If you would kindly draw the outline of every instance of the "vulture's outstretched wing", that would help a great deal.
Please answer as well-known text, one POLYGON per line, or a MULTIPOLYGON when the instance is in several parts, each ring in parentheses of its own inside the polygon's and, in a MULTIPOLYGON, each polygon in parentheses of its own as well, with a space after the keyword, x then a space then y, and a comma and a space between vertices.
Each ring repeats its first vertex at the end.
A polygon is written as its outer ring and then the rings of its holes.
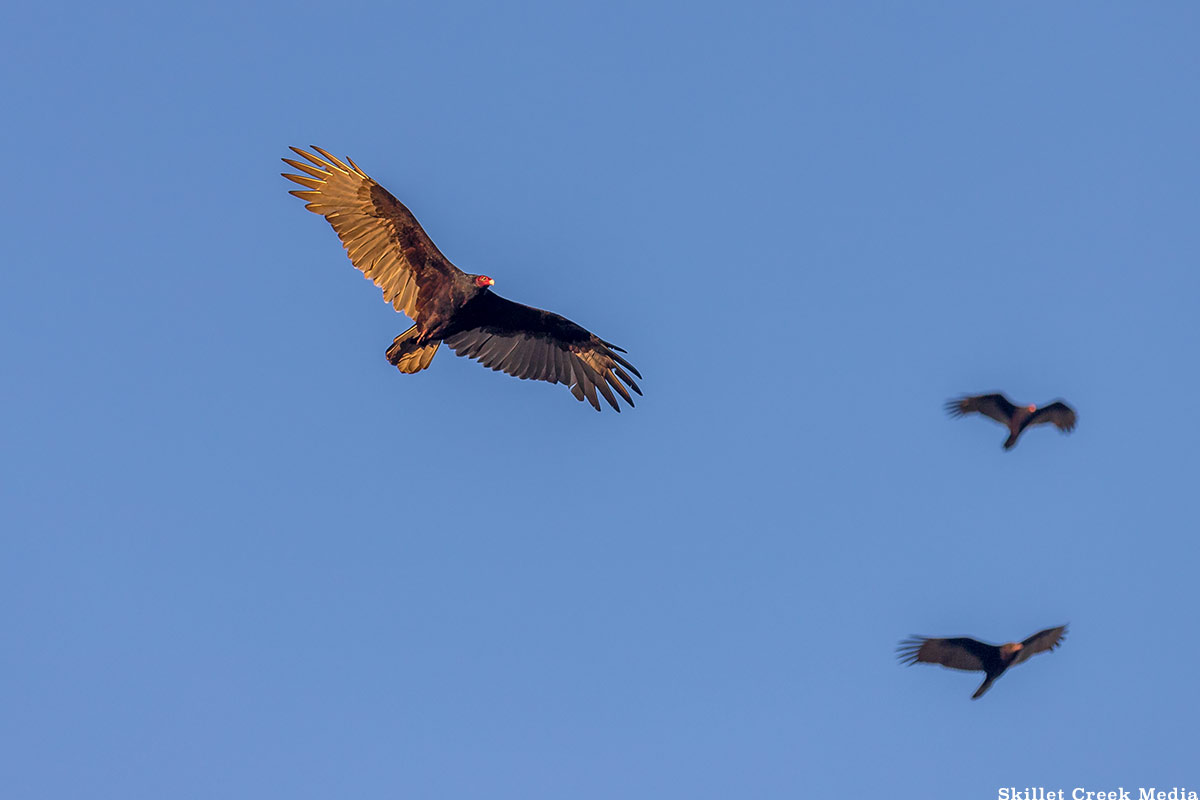
POLYGON ((1003 424, 1008 425, 1016 408, 1002 393, 974 396, 966 396, 950 401, 946 405, 946 410, 952 417, 959 417, 972 412, 980 413, 1003 424))
POLYGON ((559 315, 513 302, 496 295, 489 290, 482 293, 464 312, 463 324, 469 326, 466 330, 448 337, 445 342, 459 355, 475 359, 484 365, 520 378, 566 384, 578 400, 587 399, 594 408, 600 409, 597 392, 619 413, 618 395, 632 406, 633 402, 626 385, 640 396, 641 390, 629 372, 640 378, 640 373, 620 355, 624 350, 600 339, 582 327, 559 315))
POLYGON ((456 282, 467 278, 437 248, 408 209, 349 159, 347 164, 314 146, 322 158, 294 147, 290 148, 310 163, 285 158, 281 160, 304 175, 282 173, 286 178, 306 188, 289 192, 307 202, 306 208, 325 217, 339 236, 353 264, 383 290, 384 299, 419 324, 424 322, 422 310, 431 300, 448 298, 456 282))
POLYGON ((1014 665, 1021 663, 1033 655, 1052 650, 1059 646, 1065 637, 1067 626, 1064 625, 1039 632, 1029 637, 1022 642, 1023 647, 1014 660, 1014 665))
POLYGON ((986 670, 988 664, 997 659, 998 648, 970 638, 931 638, 914 636, 902 642, 897 652, 901 662, 910 665, 918 662, 939 664, 950 668, 969 671, 986 670))
POLYGON ((1075 427, 1077 419, 1076 412, 1064 403, 1060 401, 1056 401, 1037 410, 1030 418, 1027 427, 1031 427, 1040 424, 1053 423, 1060 431, 1069 432, 1075 427))

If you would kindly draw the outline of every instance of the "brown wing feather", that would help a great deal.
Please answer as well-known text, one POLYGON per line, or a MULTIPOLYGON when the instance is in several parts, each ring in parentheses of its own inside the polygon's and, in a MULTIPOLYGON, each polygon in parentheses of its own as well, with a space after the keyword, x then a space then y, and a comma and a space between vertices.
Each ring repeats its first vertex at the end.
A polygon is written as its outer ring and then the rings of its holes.
POLYGON ((1027 427, 1041 424, 1052 423, 1061 431, 1068 432, 1074 429, 1077 419, 1076 412, 1063 402, 1056 401, 1037 410, 1030 418, 1027 427))
POLYGON ((966 396, 950 401, 946 405, 947 412, 952 416, 956 417, 975 412, 980 413, 1003 424, 1008 424, 1016 408, 1003 394, 994 393, 977 396, 966 396))
POLYGON ((337 233, 354 265, 383 290, 384 299, 418 323, 423 323, 422 310, 433 298, 449 294, 454 283, 465 276, 437 248, 408 209, 353 162, 344 163, 320 148, 313 147, 323 158, 292 147, 307 163, 286 158, 281 160, 305 175, 281 174, 306 189, 289 192, 307 202, 306 208, 325 217, 337 233))
POLYGON ((631 372, 638 374, 611 346, 593 336, 590 341, 568 343, 537 333, 526 331, 504 331, 482 328, 475 328, 450 336, 445 342, 459 355, 477 360, 485 366, 520 378, 566 384, 578 400, 586 399, 596 409, 601 410, 597 393, 619 412, 618 395, 631 405, 635 405, 626 385, 640 396, 641 391, 636 382, 622 367, 628 367, 631 372))
POLYGON ((968 638, 952 638, 944 639, 921 637, 913 637, 902 642, 897 652, 901 661, 907 664, 920 663, 933 663, 960 670, 972 671, 985 670, 986 649, 996 650, 996 647, 968 638))
POLYGON ((1065 625, 1041 631, 1031 636, 1022 642, 1023 647, 1013 664, 1021 663, 1033 655, 1052 650, 1059 646, 1065 637, 1067 626, 1065 625))

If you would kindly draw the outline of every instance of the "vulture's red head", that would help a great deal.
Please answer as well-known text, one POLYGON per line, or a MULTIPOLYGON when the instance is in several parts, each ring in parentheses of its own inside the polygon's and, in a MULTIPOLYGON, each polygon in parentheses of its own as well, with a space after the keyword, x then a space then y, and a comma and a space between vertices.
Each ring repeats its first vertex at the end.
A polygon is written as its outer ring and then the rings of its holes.
POLYGON ((484 275, 477 275, 474 279, 475 285, 480 288, 484 288, 495 285, 495 281, 491 277, 484 275))
POLYGON ((1010 659, 1014 657, 1023 649, 1024 645, 1021 643, 1008 643, 1000 646, 1001 655, 1006 659, 1010 659))
POLYGON ((1026 407, 1027 412, 1033 413, 1037 410, 1037 406, 1033 404, 1030 405, 1026 407))

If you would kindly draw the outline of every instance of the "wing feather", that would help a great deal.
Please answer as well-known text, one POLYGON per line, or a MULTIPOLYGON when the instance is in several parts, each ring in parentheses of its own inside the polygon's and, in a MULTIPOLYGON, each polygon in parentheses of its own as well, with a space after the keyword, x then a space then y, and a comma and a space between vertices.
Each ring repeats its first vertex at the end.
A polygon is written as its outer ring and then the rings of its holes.
POLYGON ((1041 631, 1022 641, 1023 646, 1013 664, 1021 663, 1033 655, 1043 652, 1052 651, 1063 642, 1068 626, 1064 625, 1041 631))
POLYGON ((560 377, 562 369, 561 351, 557 348, 553 347, 548 349, 547 356, 547 374, 546 381, 553 383, 557 383, 561 382, 560 377))
POLYGON ((607 372, 602 376, 596 372, 595 379, 596 387, 613 409, 620 413, 621 409, 614 394, 608 384, 607 378, 611 378, 611 373, 607 372))
POLYGON ((643 395, 638 385, 624 370, 619 367, 613 367, 613 372, 633 390, 633 391, 639 395, 643 395))
POLYGON ((958 417, 971 413, 980 413, 1003 424, 1008 424, 1016 408, 1003 394, 995 393, 986 395, 970 396, 964 396, 946 403, 945 407, 947 412, 953 417, 958 417))
POLYGON ((1073 430, 1076 424, 1077 418, 1076 412, 1062 401, 1055 401, 1037 410, 1030 418, 1027 427, 1043 424, 1052 423, 1062 432, 1069 432, 1073 430))
POLYGON ((934 663, 954 669, 970 671, 985 670, 985 666, 991 651, 999 652, 997 647, 965 637, 953 638, 932 638, 915 636, 901 642, 897 652, 901 662, 906 664, 923 663, 934 663))
POLYGON ((632 398, 629 393, 624 384, 620 382, 614 374, 614 370, 609 370, 601 374, 611 387, 617 391, 621 395, 624 400, 632 406, 633 402, 632 398))
POLYGON ((588 401, 597 411, 602 410, 597 398, 595 381, 586 364, 579 362, 576 366, 585 373, 580 380, 581 386, 588 401))
POLYGON ((326 172, 303 162, 287 158, 280 159, 289 166, 293 168, 301 171, 312 177, 323 180, 326 176, 326 172))
POLYGON ((521 378, 566 384, 577 399, 586 401, 599 410, 601 398, 619 412, 621 399, 633 406, 631 391, 640 395, 642 391, 629 373, 641 374, 609 344, 572 322, 556 314, 521 305, 497 296, 489 291, 477 298, 463 313, 474 326, 447 338, 446 342, 457 354, 478 360, 483 365, 521 378), (486 348, 478 345, 487 338, 491 343, 486 348))
POLYGON ((581 402, 585 399, 585 397, 581 383, 574 375, 574 368, 572 364, 572 373, 568 383, 571 392, 574 397, 581 402))
POLYGON ((305 161, 283 158, 284 163, 304 174, 283 173, 284 177, 306 188, 289 192, 307 203, 308 209, 325 217, 337 233, 353 264, 382 289, 385 300, 420 324, 424 321, 423 310, 431 299, 448 297, 454 284, 467 278, 437 248, 408 209, 353 162, 345 163, 320 148, 313 146, 316 155, 294 147, 290 148, 305 161))

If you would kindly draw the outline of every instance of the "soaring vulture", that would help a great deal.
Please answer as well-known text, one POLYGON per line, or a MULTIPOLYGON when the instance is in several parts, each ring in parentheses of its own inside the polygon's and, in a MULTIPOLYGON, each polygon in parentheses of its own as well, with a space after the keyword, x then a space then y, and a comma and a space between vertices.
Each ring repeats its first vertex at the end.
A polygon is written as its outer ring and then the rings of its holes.
POLYGON ((901 662, 910 665, 918 662, 939 664, 954 669, 969 671, 985 671, 985 680, 971 697, 976 700, 987 691, 995 680, 1009 668, 1026 660, 1034 654, 1052 650, 1065 638, 1066 625, 1040 631, 1021 642, 1012 642, 997 646, 985 643, 969 638, 941 638, 913 637, 901 642, 897 652, 901 662))
POLYGON ((948 402, 945 407, 951 417, 960 417, 969 413, 978 412, 1003 424, 1008 428, 1010 434, 1002 447, 1006 450, 1011 449, 1026 428, 1052 422, 1061 432, 1069 432, 1075 428, 1077 417, 1076 412, 1062 401, 1056 401, 1040 408, 1036 405, 1016 406, 1001 393, 974 396, 966 396, 948 402))
POLYGON ((320 148, 312 147, 319 156, 291 147, 304 161, 281 159, 302 174, 281 173, 304 189, 289 192, 307 202, 306 208, 325 217, 336 231, 354 266, 383 290, 384 299, 416 323, 394 339, 385 356, 404 373, 415 373, 428 367, 442 341, 459 355, 477 360, 483 365, 521 378, 566 384, 577 400, 586 400, 599 411, 598 393, 619 413, 618 396, 633 406, 629 389, 642 394, 633 377, 642 375, 619 354, 626 352, 560 315, 512 302, 491 292, 492 277, 463 273, 441 253, 408 209, 350 159, 344 163, 320 148))

